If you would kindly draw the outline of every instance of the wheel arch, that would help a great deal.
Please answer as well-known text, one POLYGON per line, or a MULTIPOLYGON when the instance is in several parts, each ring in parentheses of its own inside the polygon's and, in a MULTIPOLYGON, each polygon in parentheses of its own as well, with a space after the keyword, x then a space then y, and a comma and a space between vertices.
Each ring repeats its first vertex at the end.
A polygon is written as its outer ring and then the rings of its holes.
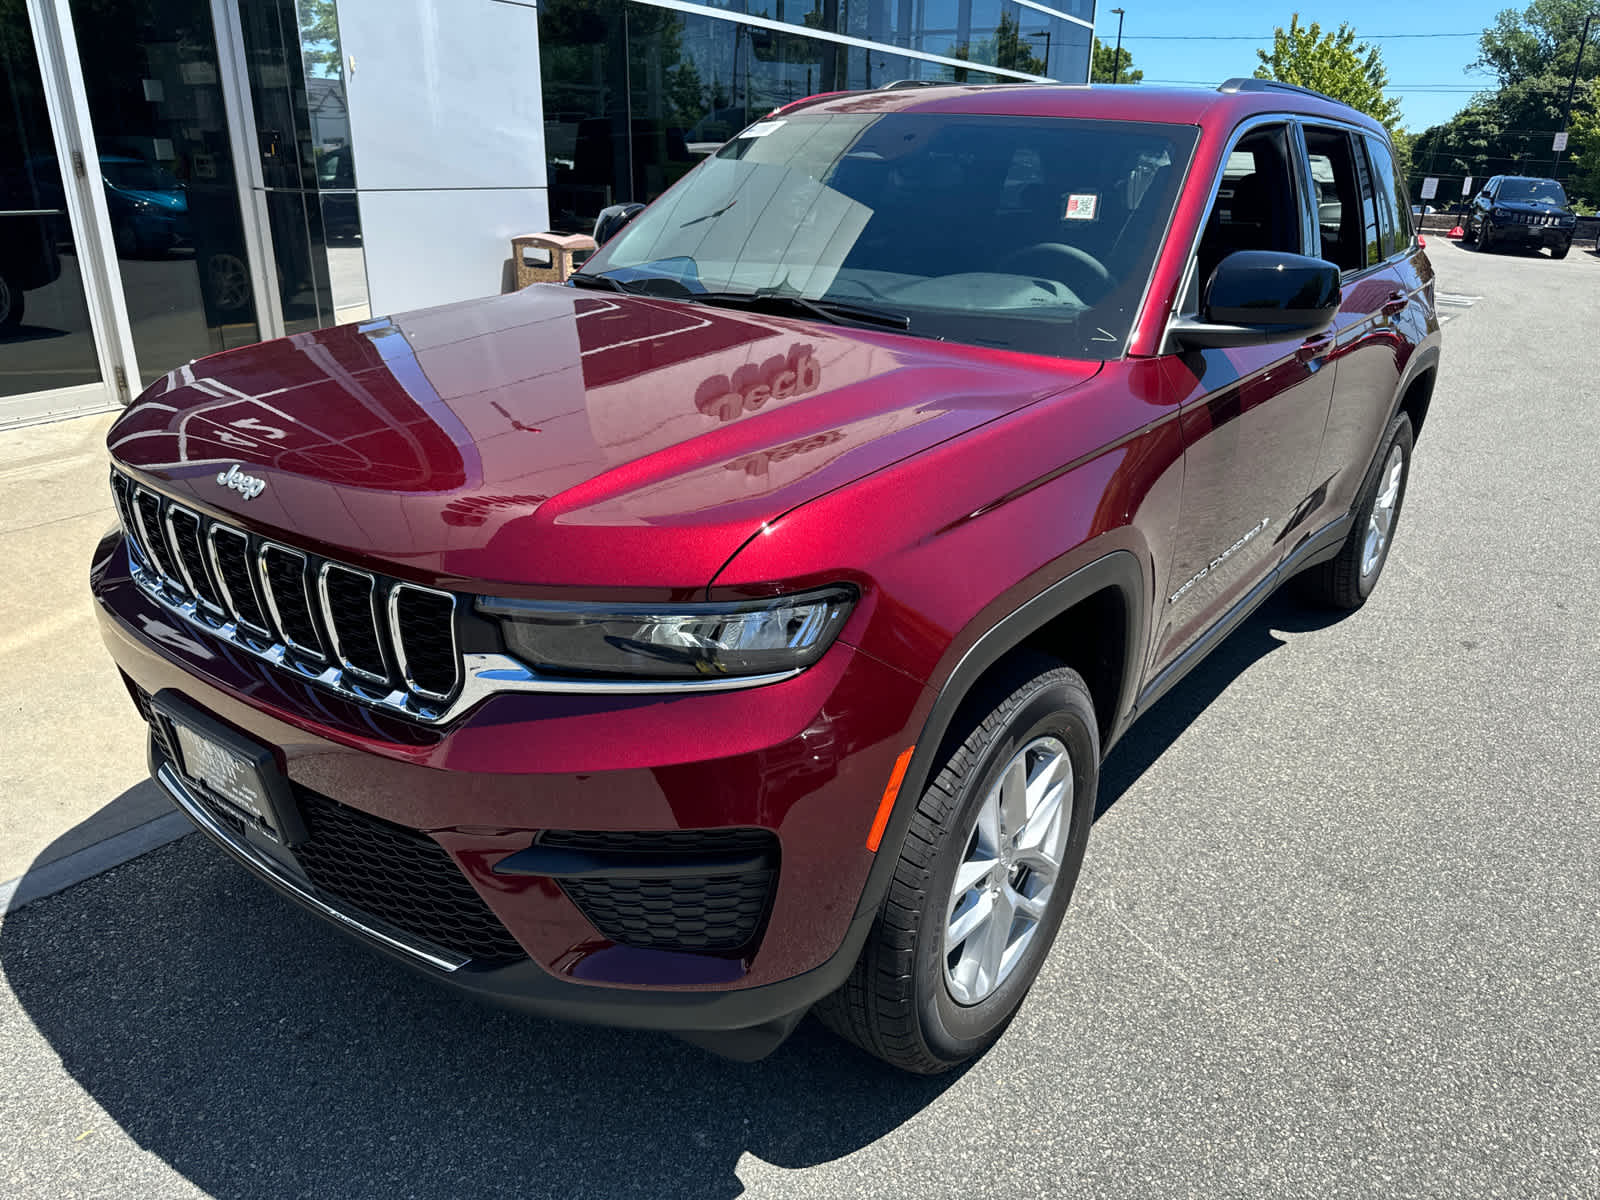
POLYGON ((1437 346, 1429 346, 1415 356, 1402 379, 1396 393, 1396 399, 1389 417, 1390 422, 1398 412, 1405 411, 1411 421, 1414 439, 1420 439, 1420 433, 1431 403, 1431 399, 1437 379, 1440 355, 1437 346))
POLYGON ((960 735, 963 717, 986 700, 985 684, 1016 652, 1043 652, 1080 672, 1094 697, 1102 757, 1131 720, 1146 646, 1150 588, 1140 557, 1127 549, 1116 549, 1079 568, 992 623, 962 654, 942 681, 904 773, 857 910, 857 921, 876 912, 896 861, 917 801, 931 779, 951 739, 960 735))

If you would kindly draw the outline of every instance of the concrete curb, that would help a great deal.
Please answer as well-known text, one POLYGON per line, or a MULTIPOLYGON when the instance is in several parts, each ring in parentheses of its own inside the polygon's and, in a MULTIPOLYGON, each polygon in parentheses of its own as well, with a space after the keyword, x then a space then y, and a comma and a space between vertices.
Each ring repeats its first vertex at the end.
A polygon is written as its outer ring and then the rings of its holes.
POLYGON ((196 831, 194 826, 181 812, 173 811, 82 849, 0 885, 0 913, 9 915, 38 900, 71 887, 196 831))

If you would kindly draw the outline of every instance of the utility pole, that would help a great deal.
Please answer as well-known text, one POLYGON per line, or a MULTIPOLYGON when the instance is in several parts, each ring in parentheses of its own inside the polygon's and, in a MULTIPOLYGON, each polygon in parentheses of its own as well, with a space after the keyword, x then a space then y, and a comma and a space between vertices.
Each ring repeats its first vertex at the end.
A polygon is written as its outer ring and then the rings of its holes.
MULTIPOLYGON (((1594 12, 1586 15, 1572 74, 1565 100, 1562 119, 1561 132, 1565 133, 1569 130, 1572 106, 1590 26, 1594 18, 1594 12)), ((1553 178, 1559 179, 1559 170, 1562 158, 1565 152, 1564 148, 1555 152, 1553 178)))
POLYGON ((1119 83, 1122 72, 1120 60, 1120 47, 1122 36, 1125 10, 1121 7, 1110 10, 1118 16, 1118 29, 1113 60, 1113 70, 1112 83, 1119 83))

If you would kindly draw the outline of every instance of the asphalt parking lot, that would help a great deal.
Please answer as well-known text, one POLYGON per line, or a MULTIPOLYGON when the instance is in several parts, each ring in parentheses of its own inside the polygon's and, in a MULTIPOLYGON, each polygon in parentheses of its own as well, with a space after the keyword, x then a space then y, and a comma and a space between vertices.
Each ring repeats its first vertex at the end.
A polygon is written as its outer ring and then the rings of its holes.
POLYGON ((1579 248, 1565 261, 1481 254, 1430 238, 1448 308, 1443 368, 1384 582, 1362 612, 1335 622, 1276 597, 1134 730, 1106 764, 1099 818, 1074 906, 1040 981, 1000 1046, 964 1071, 929 1082, 896 1075, 807 1024, 775 1056, 753 1066, 725 1062, 663 1037, 565 1026, 478 1008, 364 951, 277 898, 193 836, 6 917, 0 931, 0 1192, 14 1196, 544 1196, 647 1197, 1600 1196, 1600 572, 1599 257, 1579 248))

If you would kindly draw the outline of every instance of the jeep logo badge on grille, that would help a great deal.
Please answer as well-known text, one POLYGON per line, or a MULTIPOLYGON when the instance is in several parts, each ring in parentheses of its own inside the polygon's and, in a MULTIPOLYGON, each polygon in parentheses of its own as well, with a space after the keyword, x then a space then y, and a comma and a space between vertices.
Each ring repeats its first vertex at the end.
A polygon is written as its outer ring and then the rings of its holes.
POLYGON ((234 464, 227 471, 218 473, 216 480, 218 484, 238 491, 245 500, 253 499, 263 491, 266 485, 266 480, 242 472, 238 464, 234 464))

